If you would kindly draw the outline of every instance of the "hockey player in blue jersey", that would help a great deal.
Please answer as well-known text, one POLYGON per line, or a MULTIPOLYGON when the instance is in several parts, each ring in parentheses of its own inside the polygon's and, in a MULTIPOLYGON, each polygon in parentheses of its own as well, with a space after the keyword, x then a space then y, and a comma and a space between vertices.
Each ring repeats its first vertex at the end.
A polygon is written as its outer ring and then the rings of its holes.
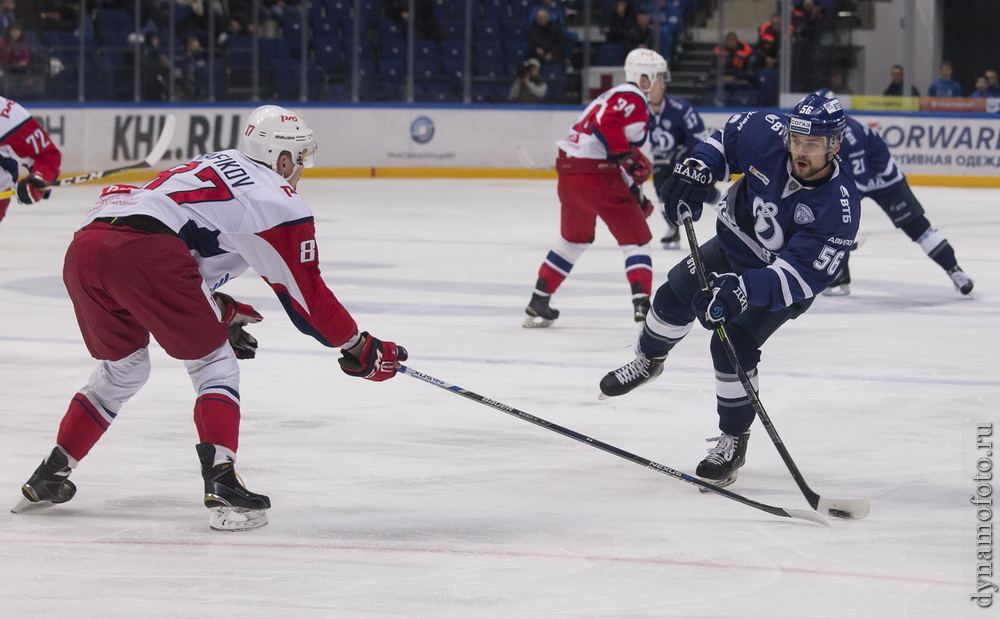
MULTIPOLYGON (((831 283, 857 234, 860 214, 860 196, 852 177, 843 170, 837 156, 846 122, 840 102, 812 94, 800 101, 788 115, 760 112, 738 113, 679 164, 659 191, 669 217, 680 227, 680 209, 689 210, 694 221, 700 217, 710 182, 742 174, 721 200, 715 236, 699 248, 710 281, 709 291, 701 291, 691 256, 672 268, 665 283, 658 288, 636 346, 636 359, 601 379, 602 398, 625 394, 661 375, 666 354, 686 336, 696 320, 710 330, 723 323, 742 366, 756 390, 761 346, 783 323, 804 313, 818 294, 831 283)), ((716 374, 717 409, 721 434, 695 472, 704 479, 720 486, 732 484, 745 460, 749 430, 756 414, 716 332, 710 346, 716 374)))
MULTIPOLYGON (((925 214, 923 207, 914 195, 883 138, 872 128, 848 117, 842 147, 839 155, 854 177, 861 196, 870 198, 879 204, 896 228, 900 229, 949 275, 954 286, 962 295, 970 295, 974 286, 973 281, 959 266, 953 248, 945 236, 931 225, 925 214)), ((851 282, 847 256, 845 256, 839 273, 825 294, 840 296, 849 294, 851 282)), ((825 98, 835 98, 834 93, 826 88, 815 93, 825 98)))
MULTIPOLYGON (((683 99, 654 92, 649 97, 650 123, 649 132, 653 163, 653 172, 654 186, 659 188, 669 176, 675 164, 683 160, 685 156, 707 137, 705 126, 701 117, 689 102, 683 99)), ((680 247, 680 234, 678 228, 667 219, 667 233, 660 239, 664 249, 676 249, 680 247)), ((714 203, 718 201, 719 193, 712 185, 707 202, 714 203)))

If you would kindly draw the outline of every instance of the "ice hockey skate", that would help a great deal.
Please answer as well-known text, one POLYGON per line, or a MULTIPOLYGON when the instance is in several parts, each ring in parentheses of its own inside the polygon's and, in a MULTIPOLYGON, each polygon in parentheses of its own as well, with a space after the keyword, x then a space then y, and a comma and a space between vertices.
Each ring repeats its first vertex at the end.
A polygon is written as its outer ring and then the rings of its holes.
POLYGON ((637 344, 636 349, 636 358, 632 361, 618 369, 607 373, 600 383, 601 394, 598 399, 605 399, 626 394, 638 387, 652 381, 662 373, 664 361, 667 355, 651 358, 646 356, 637 344))
MULTIPOLYGON (((716 445, 708 450, 709 454, 699 464, 696 470, 696 475, 705 481, 719 487, 727 487, 736 481, 738 474, 738 470, 745 463, 746 451, 750 432, 748 431, 735 436, 725 434, 705 440, 710 441, 717 441, 716 445)), ((709 492, 704 488, 702 492, 709 492)))
POLYGON ((526 328, 540 328, 549 327, 559 316, 559 311, 549 306, 551 295, 541 295, 536 292, 532 294, 532 298, 525 310, 527 317, 522 324, 526 328))
POLYGON ((671 250, 676 249, 680 249, 680 234, 679 229, 671 226, 665 236, 660 239, 661 244, 663 249, 671 250))
POLYGON ((850 283, 851 281, 848 264, 844 263, 843 267, 830 285, 821 293, 826 296, 846 296, 850 294, 850 283))
POLYGON ((650 310, 651 306, 650 297, 647 295, 641 295, 636 297, 633 297, 634 317, 635 322, 644 324, 646 316, 650 310))
POLYGON ((20 513, 49 507, 55 504, 64 503, 72 499, 76 492, 76 485, 67 479, 72 470, 69 466, 67 456, 59 447, 55 447, 47 458, 42 462, 22 488, 23 499, 10 511, 14 513, 20 513))
POLYGON ((202 472, 205 483, 204 505, 211 510, 209 523, 210 529, 222 531, 239 531, 255 529, 268 524, 266 510, 270 508, 270 502, 267 496, 251 492, 244 487, 235 470, 232 460, 213 466, 216 451, 212 443, 199 443, 196 447, 202 466, 202 472))
POLYGON ((973 280, 962 270, 960 266, 956 265, 955 267, 947 271, 957 291, 958 291, 964 296, 968 296, 972 293, 974 286, 973 280))

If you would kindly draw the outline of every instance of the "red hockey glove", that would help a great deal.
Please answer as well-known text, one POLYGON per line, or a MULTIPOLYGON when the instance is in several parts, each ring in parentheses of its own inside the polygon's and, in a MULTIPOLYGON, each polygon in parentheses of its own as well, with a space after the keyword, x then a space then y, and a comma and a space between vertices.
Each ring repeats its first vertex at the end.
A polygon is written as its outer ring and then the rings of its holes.
POLYGON ((236 301, 230 296, 220 292, 214 292, 213 297, 222 314, 222 322, 228 326, 228 339, 237 359, 253 359, 258 345, 257 340, 242 328, 249 324, 259 323, 263 318, 252 306, 236 301))
POLYGON ((396 375, 396 369, 400 362, 408 359, 408 354, 405 348, 389 341, 384 342, 372 336, 367 332, 362 332, 362 341, 351 349, 341 349, 342 356, 338 361, 343 371, 350 376, 355 376, 374 381, 385 381, 396 375))
POLYGON ((48 199, 51 193, 51 189, 47 189, 48 184, 40 174, 35 172, 17 182, 16 189, 17 198, 19 203, 27 205, 35 203, 43 199, 48 199))
POLYGON ((620 164, 636 183, 640 185, 650 178, 653 171, 651 162, 637 147, 632 146, 630 152, 623 155, 620 164))
POLYGON ((629 189, 636 201, 640 209, 647 219, 654 211, 654 206, 650 200, 645 196, 640 186, 635 184, 633 184, 629 189))

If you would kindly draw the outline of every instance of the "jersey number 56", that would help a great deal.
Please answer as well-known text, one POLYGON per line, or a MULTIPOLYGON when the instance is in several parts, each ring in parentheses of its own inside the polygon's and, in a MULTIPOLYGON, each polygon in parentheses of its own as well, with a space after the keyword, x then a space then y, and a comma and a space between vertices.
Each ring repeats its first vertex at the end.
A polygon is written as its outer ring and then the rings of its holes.
POLYGON ((814 268, 818 270, 826 270, 829 275, 835 275, 846 252, 843 250, 839 251, 825 244, 818 257, 813 264, 814 268))

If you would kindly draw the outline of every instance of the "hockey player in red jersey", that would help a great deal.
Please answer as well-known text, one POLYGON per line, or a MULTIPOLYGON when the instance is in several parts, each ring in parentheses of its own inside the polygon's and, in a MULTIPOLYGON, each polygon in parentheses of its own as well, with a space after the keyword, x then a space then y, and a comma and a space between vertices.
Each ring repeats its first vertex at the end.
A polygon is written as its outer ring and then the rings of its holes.
MULTIPOLYGON (((7 175, 0 173, 0 193, 14 189, 18 200, 22 204, 31 204, 48 198, 51 190, 47 188, 59 175, 63 156, 51 138, 25 108, 16 102, 0 96, 0 167, 7 175)), ((11 198, 0 199, 0 221, 4 218, 11 198)))
POLYGON ((312 167, 315 148, 313 133, 298 114, 269 104, 251 112, 244 132, 242 149, 210 153, 164 171, 142 187, 108 186, 76 233, 65 258, 64 278, 87 349, 100 363, 84 388, 74 395, 58 431, 56 446, 21 489, 24 498, 14 511, 69 501, 77 490, 67 476, 99 440, 123 406, 146 382, 150 373, 148 346, 151 334, 170 356, 184 361, 195 390, 194 419, 200 441, 197 447, 205 485, 204 504, 211 510, 210 527, 219 530, 254 529, 267 523, 268 497, 246 490, 234 471, 240 423, 239 369, 236 358, 253 358, 258 343, 243 327, 263 319, 254 309, 216 290, 251 267, 272 288, 294 325, 326 346, 341 348, 340 366, 346 374, 379 382, 391 378, 407 354, 404 348, 359 331, 354 319, 324 283, 320 272, 313 214, 295 190, 303 167, 312 167))
POLYGON ((662 93, 669 76, 666 62, 661 55, 649 49, 637 48, 628 54, 624 66, 626 82, 610 89, 593 101, 578 117, 567 138, 558 142, 559 154, 556 163, 558 178, 557 190, 561 205, 561 235, 539 269, 536 286, 526 310, 525 327, 549 327, 560 313, 550 306, 551 296, 568 276, 576 261, 594 242, 597 217, 605 222, 624 254, 626 276, 631 289, 635 321, 642 322, 649 308, 652 279, 652 268, 649 244, 652 236, 646 221, 654 206, 642 195, 641 186, 652 174, 651 162, 638 149, 647 139, 649 112, 647 102, 651 93, 662 93))

